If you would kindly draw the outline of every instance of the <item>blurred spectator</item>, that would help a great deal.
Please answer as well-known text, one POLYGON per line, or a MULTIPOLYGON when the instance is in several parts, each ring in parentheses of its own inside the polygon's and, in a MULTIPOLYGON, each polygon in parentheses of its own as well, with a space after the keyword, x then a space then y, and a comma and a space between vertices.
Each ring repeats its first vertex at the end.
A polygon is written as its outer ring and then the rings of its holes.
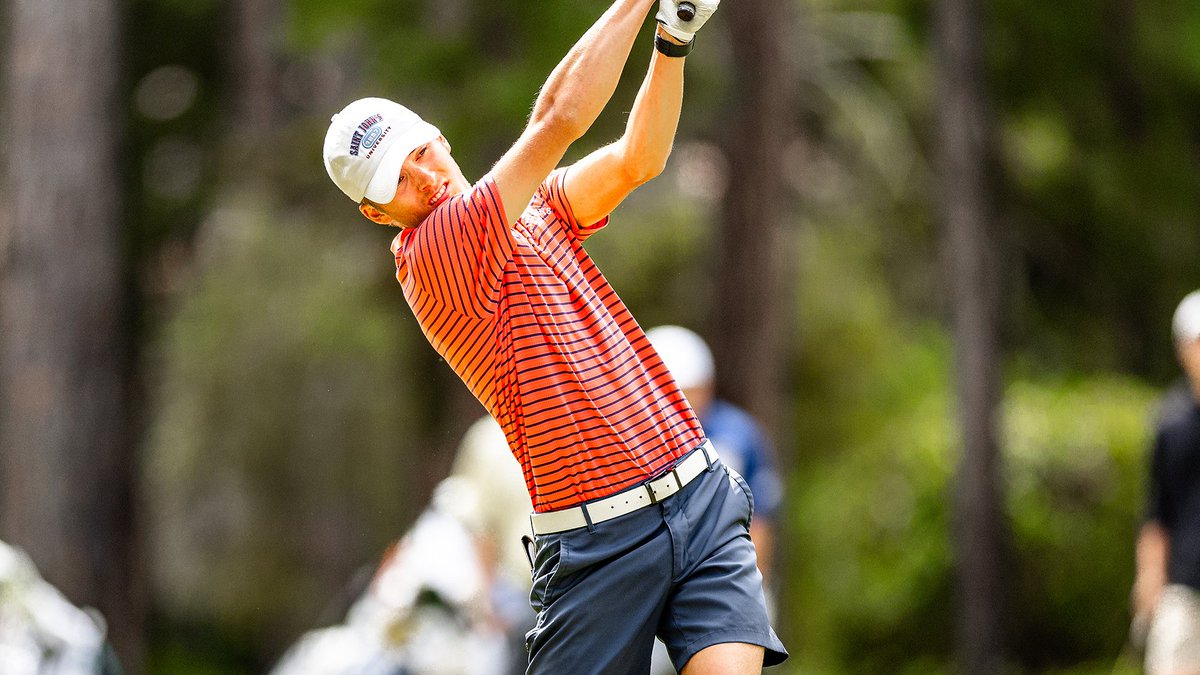
POLYGON ((115 657, 105 641, 105 624, 98 614, 76 608, 57 590, 41 578, 30 559, 20 550, 0 542, 0 675, 116 675, 121 672, 115 657))
MULTIPOLYGON (((770 589, 776 517, 782 498, 782 482, 776 469, 774 451, 757 422, 746 411, 715 396, 715 365, 711 350, 699 335, 685 328, 667 325, 650 329, 646 334, 697 415, 707 438, 711 440, 723 463, 743 477, 751 488, 754 510, 750 533, 756 549, 770 613, 774 615, 774 599, 770 589)), ((652 675, 674 672, 662 642, 656 642, 651 669, 652 675)))
POLYGON ((487 580, 491 615, 506 634, 506 668, 491 672, 525 673, 528 661, 524 634, 533 627, 536 617, 529 601, 531 578, 530 562, 520 538, 530 532, 529 515, 533 509, 520 467, 499 425, 488 415, 472 425, 465 435, 450 474, 463 479, 475 500, 461 500, 451 509, 472 534, 487 580))
POLYGON ((308 633, 277 664, 272 675, 508 675, 525 672, 524 634, 536 620, 527 598, 531 572, 519 538, 529 529, 530 501, 518 466, 498 425, 488 416, 476 422, 465 435, 449 477, 439 484, 428 508, 399 542, 386 553, 370 585, 349 611, 344 624, 308 633))
POLYGON ((1190 398, 1185 404, 1167 403, 1159 421, 1153 449, 1148 491, 1147 518, 1139 533, 1136 548, 1136 575, 1132 595, 1135 640, 1144 641, 1147 673, 1153 675, 1200 674, 1200 290, 1184 297, 1173 318, 1173 333, 1177 354, 1186 376, 1190 398))
POLYGON ((647 331, 647 336, 697 414, 706 435, 713 443, 723 462, 742 476, 750 486, 754 501, 754 514, 751 530, 765 584, 769 586, 774 539, 774 523, 782 497, 782 482, 776 469, 774 452, 757 422, 745 411, 715 396, 715 365, 710 349, 698 334, 678 326, 658 326, 647 331))

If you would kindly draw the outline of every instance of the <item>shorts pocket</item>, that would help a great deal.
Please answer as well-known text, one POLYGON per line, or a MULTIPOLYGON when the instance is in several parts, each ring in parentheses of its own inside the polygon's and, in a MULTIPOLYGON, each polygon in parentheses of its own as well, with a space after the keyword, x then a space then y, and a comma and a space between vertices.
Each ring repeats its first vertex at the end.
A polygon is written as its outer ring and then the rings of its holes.
POLYGON ((733 485, 736 489, 744 494, 747 502, 748 510, 746 517, 747 528, 751 524, 755 508, 754 505, 754 499, 752 491, 745 479, 737 472, 731 468, 726 467, 733 485))
POLYGON ((555 535, 547 535, 536 539, 536 551, 533 561, 532 583, 530 593, 530 603, 535 612, 541 612, 545 606, 551 604, 558 595, 558 582, 563 575, 568 549, 566 542, 560 537, 555 535))

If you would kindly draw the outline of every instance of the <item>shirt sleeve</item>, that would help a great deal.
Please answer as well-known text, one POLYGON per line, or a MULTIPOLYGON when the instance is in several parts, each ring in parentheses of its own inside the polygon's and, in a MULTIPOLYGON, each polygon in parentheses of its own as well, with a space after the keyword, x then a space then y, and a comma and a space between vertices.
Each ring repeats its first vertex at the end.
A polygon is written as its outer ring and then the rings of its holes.
POLYGON ((504 270, 513 256, 515 241, 494 179, 489 174, 466 192, 453 198, 437 209, 419 227, 401 232, 393 246, 397 268, 397 278, 407 291, 416 291, 457 312, 476 317, 488 316, 496 312, 504 270))
POLYGON ((580 223, 576 217, 565 191, 565 178, 571 167, 563 167, 552 172, 539 188, 535 196, 535 201, 540 201, 553 210, 566 225, 573 236, 581 241, 586 239, 603 228, 608 224, 610 216, 606 215, 595 223, 580 223))

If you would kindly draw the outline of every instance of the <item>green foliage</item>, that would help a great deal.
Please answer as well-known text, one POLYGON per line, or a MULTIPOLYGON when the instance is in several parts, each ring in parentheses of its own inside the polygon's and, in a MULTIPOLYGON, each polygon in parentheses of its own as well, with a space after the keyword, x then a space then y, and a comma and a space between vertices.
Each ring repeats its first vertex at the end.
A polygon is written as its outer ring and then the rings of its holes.
POLYGON ((946 491, 952 468, 948 460, 952 431, 947 390, 949 345, 936 327, 913 325, 897 316, 887 289, 870 262, 880 256, 878 233, 848 226, 840 230, 804 229, 801 249, 802 279, 798 300, 805 335, 796 378, 798 387, 796 468, 789 482, 789 511, 782 519, 787 541, 796 543, 787 553, 790 587, 780 602, 781 620, 794 648, 797 672, 894 672, 908 664, 922 673, 944 669, 951 642, 951 552, 947 529, 946 491))
POLYGON ((137 36, 136 47, 127 50, 127 84, 129 88, 129 113, 131 117, 126 162, 126 183, 130 193, 131 248, 139 256, 148 256, 167 240, 189 234, 195 229, 202 206, 214 193, 212 178, 216 165, 216 121, 226 78, 220 49, 213 39, 222 29, 219 3, 212 0, 137 0, 129 5, 127 31, 137 36), (149 119, 138 103, 139 87, 152 72, 163 66, 179 67, 196 77, 197 89, 194 101, 176 116, 166 119, 149 119), (195 151, 194 158, 179 157, 176 151, 174 159, 198 164, 197 170, 202 176, 196 189, 185 195, 163 195, 147 185, 149 176, 155 169, 149 159, 163 141, 173 141, 173 148, 184 147, 195 151))
MULTIPOLYGON (((943 341, 934 339, 933 345, 905 344, 890 367, 914 375, 914 387, 905 399, 880 408, 874 400, 862 401, 850 412, 877 422, 871 428, 888 430, 860 442, 838 446, 838 453, 807 463, 793 476, 787 538, 798 543, 790 554, 793 587, 780 606, 798 659, 797 672, 952 672, 954 558, 950 546, 950 490, 954 461, 944 384, 928 388, 928 366, 945 371, 945 358, 926 360, 916 355, 925 350, 945 354, 943 341)), ((1013 558, 1008 580, 1014 658, 1020 671, 1046 672, 1092 661, 1110 665, 1124 645, 1128 622, 1126 600, 1132 573, 1132 542, 1139 507, 1146 425, 1154 395, 1143 384, 1100 377, 1061 387, 1061 383, 1021 381, 1009 386, 1004 431, 1009 516, 1012 523, 1013 558)))
POLYGON ((711 296, 712 239, 715 222, 706 206, 711 207, 711 202, 683 198, 678 187, 682 177, 677 167, 646 185, 613 214, 610 225, 589 240, 587 246, 589 252, 644 328, 670 323, 702 329, 707 318, 707 301, 711 296))
POLYGON ((146 460, 146 493, 152 504, 156 584, 168 610, 191 620, 217 621, 265 646, 277 646, 312 624, 325 604, 359 567, 376 559, 413 511, 411 465, 416 448, 410 398, 422 396, 418 388, 403 385, 404 351, 413 344, 393 299, 379 295, 379 279, 390 276, 385 243, 367 235, 342 232, 294 217, 287 223, 260 206, 232 203, 215 211, 200 242, 198 276, 160 342, 161 382, 146 460))
MULTIPOLYGON (((455 383, 420 335, 392 279, 385 234, 366 225, 328 182, 315 159, 333 96, 387 95, 410 105, 443 129, 468 177, 481 176, 517 136, 544 77, 604 4, 577 0, 530 2, 294 0, 286 4, 285 62, 333 64, 339 89, 288 102, 296 116, 262 144, 271 158, 251 167, 220 157, 228 133, 216 122, 227 91, 219 2, 136 0, 128 16, 139 40, 130 46, 130 89, 158 66, 176 64, 195 74, 200 87, 194 106, 170 121, 133 116, 130 133, 131 247, 145 262, 145 277, 170 268, 161 292, 173 300, 147 362, 154 393, 146 471, 157 601, 169 621, 191 621, 258 644, 260 662, 319 620, 354 569, 373 560, 416 508, 421 458, 458 441, 445 435, 455 383), (185 197, 164 196, 145 186, 148 158, 169 139, 195 150, 201 184, 185 197), (238 193, 249 173, 257 182, 254 194, 238 193)), ((997 201, 1011 302, 1006 334, 1010 365, 1003 421, 1006 503, 1012 526, 1010 577, 1014 671, 1108 673, 1122 645, 1151 391, 1142 381, 1161 382, 1174 371, 1165 327, 1174 301, 1198 284, 1195 163, 1200 127, 1200 9, 1182 0, 1159 3, 1006 0, 986 5, 988 70, 999 148, 997 201)), ((928 159, 936 101, 928 42, 928 3, 911 0, 820 0, 797 2, 800 83, 784 175, 792 191, 784 239, 791 283, 778 308, 789 315, 789 423, 780 442, 792 464, 781 554, 780 630, 795 655, 786 673, 952 673, 954 566, 948 512, 956 443, 951 379, 952 345, 941 323, 945 293, 928 159)), ((644 326, 670 322, 709 328, 722 161, 710 161, 730 108, 728 47, 719 14, 690 61, 682 132, 668 173, 639 190, 587 247, 644 326), (700 194, 687 186, 697 168, 718 175, 700 194)), ((651 47, 645 40, 636 49, 611 107, 567 160, 618 135, 651 47)), ((201 664, 167 636, 160 641, 163 672, 238 672, 217 656, 201 664)))
MULTIPOLYGON (((455 148, 455 156, 469 178, 481 177, 518 137, 543 81, 581 33, 601 14, 606 5, 576 0, 540 4, 535 12, 522 3, 452 1, 438 2, 359 0, 349 3, 330 3, 319 0, 293 0, 289 17, 289 42, 297 52, 345 53, 353 86, 349 96, 382 95, 402 102, 438 126, 455 148)), ((651 49, 647 40, 634 51, 615 101, 631 101, 638 84, 636 74, 645 70, 651 49)), ((594 147, 615 137, 624 121, 618 109, 609 110, 579 147, 594 147)), ((629 104, 616 104, 626 111, 629 104)))
POLYGON ((265 672, 268 666, 255 658, 256 646, 247 640, 247 634, 236 635, 220 622, 183 622, 178 615, 159 615, 152 618, 150 647, 145 672, 166 675, 249 675, 265 672))
POLYGON ((1128 629, 1127 600, 1133 572, 1132 544, 1140 511, 1155 392, 1139 382, 1102 375, 1070 381, 1018 381, 1008 388, 1005 410, 1006 487, 1014 537, 1018 548, 1016 614, 1022 617, 1017 633, 1018 650, 1032 666, 1063 667, 1105 654, 1112 658, 1121 651, 1128 629))
POLYGON ((1013 229, 1024 278, 1015 281, 1032 294, 1019 319, 1022 341, 1054 368, 1135 368, 1161 378, 1174 369, 1168 352, 1156 348, 1164 341, 1165 327, 1174 303, 1197 283, 1193 263, 1199 243, 1195 207, 1200 191, 1193 169, 1198 125, 1192 111, 1200 100, 1200 75, 1195 62, 1196 38, 1186 28, 1198 21, 1194 5, 1174 2, 1162 7, 1116 1, 1058 3, 1054 7, 1016 0, 997 3, 988 23, 995 107, 1004 148, 1006 174, 1013 183, 1002 211, 1013 229))
MULTIPOLYGON (((950 394, 952 346, 938 327, 904 318, 879 277, 879 233, 848 227, 841 230, 805 230, 801 249, 802 273, 798 307, 805 333, 797 370, 796 467, 789 483, 789 508, 782 520, 788 542, 786 595, 780 599, 780 618, 796 660, 792 673, 953 672, 954 569, 950 492, 956 461, 955 410, 950 394)), ((1128 623, 1126 600, 1132 577, 1132 545, 1141 499, 1145 455, 1155 391, 1135 380, 1107 375, 1059 379, 1019 374, 1007 385, 1001 437, 1008 514, 1011 521, 1011 564, 1007 565, 1014 668, 1026 672, 1109 672, 1124 643, 1128 623)))

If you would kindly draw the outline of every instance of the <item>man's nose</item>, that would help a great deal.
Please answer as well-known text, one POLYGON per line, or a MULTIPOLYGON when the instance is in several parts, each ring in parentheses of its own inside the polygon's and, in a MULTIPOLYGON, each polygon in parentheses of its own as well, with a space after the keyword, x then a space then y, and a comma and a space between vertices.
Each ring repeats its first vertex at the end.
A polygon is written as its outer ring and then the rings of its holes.
POLYGON ((413 176, 421 190, 429 189, 434 183, 434 173, 427 168, 418 166, 413 168, 413 176))

